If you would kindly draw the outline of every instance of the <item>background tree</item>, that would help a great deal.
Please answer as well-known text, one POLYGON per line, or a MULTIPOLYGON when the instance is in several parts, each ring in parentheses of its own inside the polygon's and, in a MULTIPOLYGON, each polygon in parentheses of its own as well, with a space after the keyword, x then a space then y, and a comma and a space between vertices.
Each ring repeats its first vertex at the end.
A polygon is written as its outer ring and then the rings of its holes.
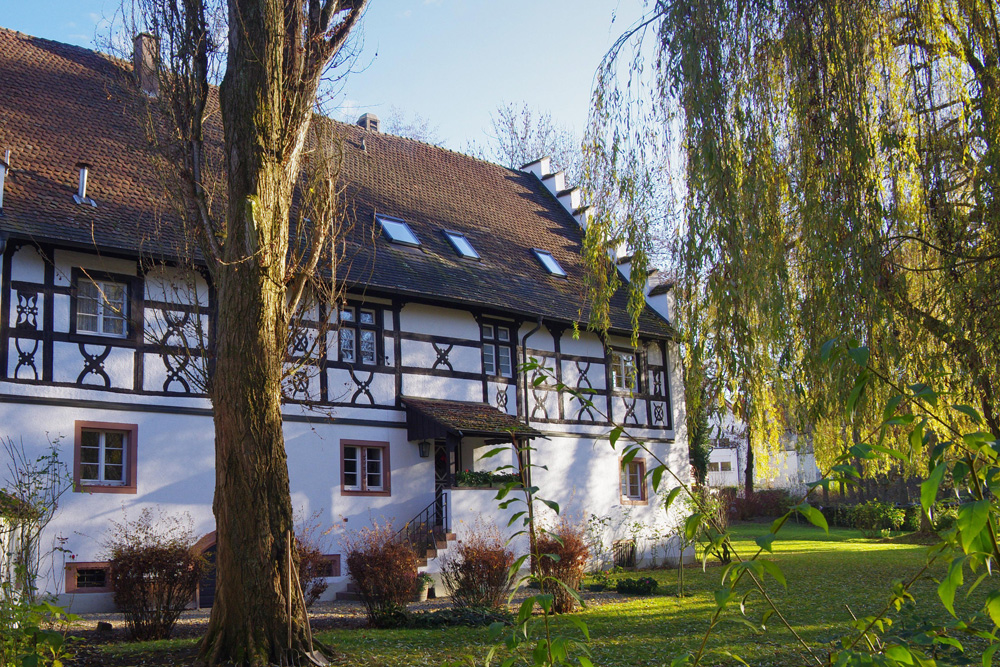
POLYGON ((466 148, 466 153, 515 169, 542 157, 551 157, 554 170, 564 170, 568 184, 580 184, 582 177, 582 155, 580 142, 572 131, 557 124, 549 113, 534 110, 525 102, 519 107, 512 103, 501 103, 491 115, 491 129, 486 132, 491 140, 482 145, 471 141, 466 148))
MULTIPOLYGON (((974 404, 993 435, 1000 435, 996 389, 1000 348, 997 319, 1000 278, 1000 191, 997 2, 924 0, 747 3, 734 0, 671 0, 652 4, 649 14, 617 42, 600 69, 587 150, 600 170, 625 183, 636 183, 665 159, 677 176, 679 251, 673 254, 682 280, 702 281, 720 377, 746 397, 749 423, 762 424, 768 395, 797 397, 797 421, 833 418, 847 401, 857 430, 876 420, 873 408, 907 382, 926 378, 948 393, 948 402, 974 404), (834 337, 864 345, 871 354, 856 352, 883 383, 857 383, 849 361, 832 367, 820 361, 820 347, 834 337)), ((601 219, 588 229, 595 273, 606 273, 607 248, 622 232, 601 219)), ((634 237, 642 237, 649 223, 640 216, 627 216, 623 222, 634 237)))
POLYGON ((409 113, 394 105, 389 108, 387 116, 382 121, 382 131, 389 134, 405 137, 440 147, 443 142, 439 135, 439 127, 431 124, 430 120, 415 112, 409 113))
POLYGON ((208 664, 300 664, 304 658, 324 662, 313 650, 301 591, 289 582, 288 573, 297 570, 295 549, 289 547, 294 528, 282 427, 282 379, 286 373, 288 329, 309 313, 323 322, 327 312, 313 298, 336 273, 329 240, 342 211, 337 207, 336 160, 315 157, 338 149, 328 124, 313 122, 318 89, 326 69, 343 57, 342 47, 361 16, 367 0, 137 0, 128 15, 135 25, 156 37, 159 50, 141 66, 158 78, 159 93, 152 102, 151 128, 165 137, 163 168, 176 176, 167 184, 182 196, 181 218, 197 244, 216 293, 214 354, 208 389, 214 412, 216 455, 215 512, 217 533, 217 592, 201 655, 208 664), (213 88, 213 72, 225 54, 221 87, 213 88), (223 166, 218 179, 213 176, 212 161, 223 166))

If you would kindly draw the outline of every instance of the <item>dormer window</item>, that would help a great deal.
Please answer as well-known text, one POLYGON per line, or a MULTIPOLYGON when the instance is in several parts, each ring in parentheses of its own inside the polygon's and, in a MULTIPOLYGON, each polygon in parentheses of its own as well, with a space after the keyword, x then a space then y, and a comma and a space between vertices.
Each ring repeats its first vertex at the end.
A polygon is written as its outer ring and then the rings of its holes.
POLYGON ((460 233, 446 230, 444 233, 458 254, 462 257, 468 259, 473 259, 477 260, 481 257, 466 237, 460 233))
POLYGON ((539 249, 533 249, 534 254, 550 274, 561 277, 566 277, 567 275, 565 271, 560 265, 550 252, 539 249))
POLYGON ((384 233, 394 243, 418 247, 421 243, 405 221, 399 219, 382 216, 376 216, 377 220, 380 224, 384 233))

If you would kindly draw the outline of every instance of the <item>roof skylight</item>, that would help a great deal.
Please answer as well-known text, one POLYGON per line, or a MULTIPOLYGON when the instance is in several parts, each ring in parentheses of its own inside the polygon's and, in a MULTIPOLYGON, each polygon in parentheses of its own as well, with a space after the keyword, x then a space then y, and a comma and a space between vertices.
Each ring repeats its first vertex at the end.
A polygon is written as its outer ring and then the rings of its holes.
POLYGON ((550 274, 566 278, 567 274, 550 252, 538 249, 532 249, 538 259, 550 274))
POLYGON ((399 219, 378 215, 377 214, 376 218, 390 241, 404 245, 419 246, 420 242, 405 221, 399 219))
POLYGON ((466 237, 460 233, 446 230, 444 233, 454 247, 456 251, 461 257, 469 259, 480 259, 480 256, 466 237))

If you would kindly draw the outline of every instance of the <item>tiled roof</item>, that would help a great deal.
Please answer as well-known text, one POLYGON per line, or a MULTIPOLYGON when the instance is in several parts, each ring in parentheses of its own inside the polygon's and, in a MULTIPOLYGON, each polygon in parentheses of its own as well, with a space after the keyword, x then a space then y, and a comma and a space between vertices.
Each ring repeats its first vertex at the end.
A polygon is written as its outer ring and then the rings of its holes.
MULTIPOLYGON (((583 234, 575 220, 535 176, 413 140, 370 132, 356 126, 333 123, 343 137, 346 202, 356 221, 348 246, 349 283, 377 293, 437 301, 565 323, 586 322, 588 310, 585 269, 580 256, 583 234), (373 224, 376 212, 406 220, 421 241, 420 249, 391 244, 373 224), (442 232, 446 229, 463 233, 483 258, 479 262, 460 258, 442 232), (566 271, 568 278, 550 276, 530 249, 547 249, 566 271)), ((122 64, 100 53, 0 29, 0 150, 11 148, 13 175, 8 178, 0 229, 14 236, 157 256, 174 254, 187 245, 157 174, 144 128, 145 105, 127 86, 122 64), (98 208, 74 204, 79 162, 91 164, 88 192, 98 208)), ((653 336, 669 336, 672 328, 657 314, 648 308, 640 317, 640 331, 653 336)), ((620 332, 631 330, 624 289, 612 301, 611 327, 620 332)))
POLYGON ((539 435, 538 431, 526 425, 515 417, 486 404, 445 400, 401 397, 409 411, 415 411, 421 416, 435 423, 446 431, 458 436, 485 435, 505 436, 512 433, 518 435, 539 435))

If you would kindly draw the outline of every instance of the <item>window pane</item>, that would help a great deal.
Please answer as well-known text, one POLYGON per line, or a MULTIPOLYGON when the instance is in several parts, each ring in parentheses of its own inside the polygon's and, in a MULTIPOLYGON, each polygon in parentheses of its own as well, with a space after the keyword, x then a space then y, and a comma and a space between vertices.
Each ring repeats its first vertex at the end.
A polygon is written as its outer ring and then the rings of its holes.
POLYGON ((341 361, 352 363, 355 361, 355 330, 342 327, 339 332, 341 356, 341 361))
POLYGON ((360 324, 375 325, 375 315, 374 311, 368 310, 360 310, 360 324))
POLYGON ((500 374, 504 377, 512 377, 511 348, 504 346, 498 346, 499 358, 500 374))
POLYGON ((419 245, 419 241, 415 235, 404 221, 378 217, 378 219, 383 229, 390 239, 395 242, 412 245, 419 245))
POLYGON ((465 236, 461 234, 449 232, 446 232, 447 238, 451 241, 459 255, 467 258, 476 259, 480 257, 479 255, 465 236))
POLYGON ((81 447, 80 452, 81 462, 87 464, 97 464, 100 460, 100 451, 99 447, 81 447))
POLYGON ((365 453, 366 455, 366 486, 370 491, 382 490, 382 450, 379 448, 367 448, 365 453))
POLYGON ((347 488, 359 488, 358 465, 359 448, 355 447, 344 447, 344 454, 343 466, 344 476, 344 486, 347 488))
POLYGON ((109 465, 111 464, 105 466, 104 473, 104 481, 109 482, 123 482, 124 479, 123 474, 124 467, 121 465, 109 465))
POLYGON ((509 333, 509 329, 502 327, 497 327, 497 337, 499 341, 505 342, 509 342, 510 338, 509 333))
POLYGON ((534 252, 545 268, 550 274, 565 277, 567 274, 552 255, 546 251, 536 249, 534 252))
POLYGON ((77 331, 83 332, 98 333, 98 317, 94 315, 78 313, 77 320, 77 331))
POLYGON ((354 313, 353 308, 343 308, 340 313, 340 318, 342 322, 354 322, 354 313))
POLYGON ((125 335, 125 322, 124 318, 117 315, 109 314, 106 310, 103 320, 102 329, 102 333, 119 336, 125 335))
POLYGON ((99 466, 96 464, 83 464, 81 467, 81 480, 86 481, 99 481, 99 466))
POLYGON ((77 588, 102 588, 106 587, 106 580, 107 572, 105 569, 91 568, 77 570, 77 588))
POLYGON ((376 364, 376 340, 374 331, 364 330, 360 334, 360 352, 361 362, 365 364, 376 364))
POLYGON ((99 447, 100 443, 100 433, 96 431, 82 431, 81 436, 81 444, 85 447, 99 447))
POLYGON ((487 340, 492 340, 494 336, 494 330, 493 326, 488 324, 483 324, 483 338, 487 340))
POLYGON ((101 283, 104 301, 106 305, 106 309, 114 312, 117 314, 124 316, 125 312, 125 300, 126 290, 124 285, 113 283, 101 283))
POLYGON ((483 370, 485 375, 496 375, 495 345, 488 344, 483 347, 483 370))
POLYGON ((718 464, 721 471, 727 471, 727 472, 732 470, 731 463, 730 461, 726 461, 719 464, 718 464))

